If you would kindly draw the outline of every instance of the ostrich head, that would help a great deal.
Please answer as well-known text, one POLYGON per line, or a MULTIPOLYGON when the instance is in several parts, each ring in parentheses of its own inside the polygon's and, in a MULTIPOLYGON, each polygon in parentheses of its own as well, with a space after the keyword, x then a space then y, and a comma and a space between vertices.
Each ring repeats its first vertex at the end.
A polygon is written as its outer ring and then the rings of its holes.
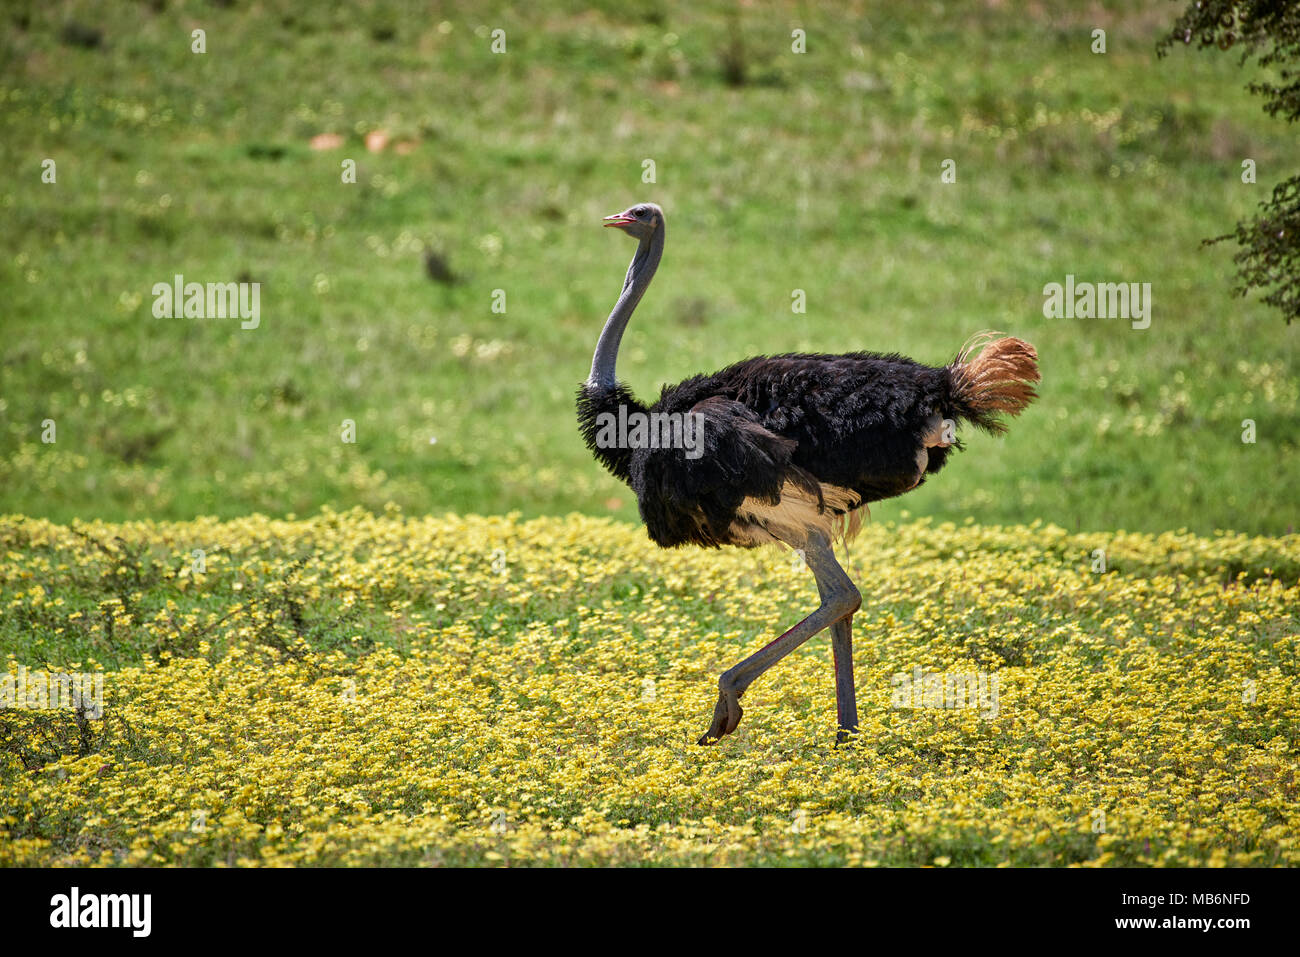
POLYGON ((652 203, 638 203, 620 213, 605 217, 604 225, 608 227, 616 227, 639 240, 645 240, 651 237, 653 233, 663 225, 663 214, 660 207, 652 203))
POLYGON ((663 213, 659 206, 651 203, 638 203, 620 213, 605 217, 605 225, 616 227, 638 240, 638 247, 629 265, 620 296, 609 316, 598 341, 588 382, 590 386, 608 389, 616 387, 615 364, 622 335, 632 314, 657 270, 663 250, 665 233, 663 213))

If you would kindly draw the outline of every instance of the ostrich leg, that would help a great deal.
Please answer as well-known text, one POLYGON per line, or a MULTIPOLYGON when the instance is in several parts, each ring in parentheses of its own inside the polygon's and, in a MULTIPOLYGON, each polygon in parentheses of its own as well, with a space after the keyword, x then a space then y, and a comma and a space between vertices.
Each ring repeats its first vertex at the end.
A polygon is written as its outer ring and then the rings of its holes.
POLYGON ((837 661, 845 658, 843 670, 837 667, 837 699, 842 739, 846 729, 856 726, 856 707, 853 693, 850 630, 848 622, 861 603, 860 593, 836 561, 829 538, 815 530, 810 532, 804 559, 813 572, 821 598, 820 606, 791 629, 724 673, 719 680, 720 693, 710 729, 698 742, 702 745, 713 743, 736 728, 743 714, 738 699, 753 681, 804 642, 829 626, 844 623, 834 633, 833 645, 837 661))
POLYGON ((854 677, 851 633, 852 613, 831 625, 832 647, 834 661, 838 724, 837 743, 845 743, 858 727, 858 717, 854 677))
MULTIPOLYGON (((838 727, 837 744, 845 743, 858 727, 851 635, 853 614, 851 613, 830 625, 834 669, 838 727)), ((834 597, 819 578, 818 586, 823 604, 834 597)))

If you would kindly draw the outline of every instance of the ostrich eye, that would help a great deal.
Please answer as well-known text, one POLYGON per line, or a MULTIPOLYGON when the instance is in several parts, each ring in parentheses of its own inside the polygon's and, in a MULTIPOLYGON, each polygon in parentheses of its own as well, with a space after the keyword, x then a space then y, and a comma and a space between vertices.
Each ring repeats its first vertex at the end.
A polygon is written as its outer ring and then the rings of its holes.
POLYGON ((647 211, 645 207, 639 207, 633 210, 634 215, 639 217, 645 215, 647 211))

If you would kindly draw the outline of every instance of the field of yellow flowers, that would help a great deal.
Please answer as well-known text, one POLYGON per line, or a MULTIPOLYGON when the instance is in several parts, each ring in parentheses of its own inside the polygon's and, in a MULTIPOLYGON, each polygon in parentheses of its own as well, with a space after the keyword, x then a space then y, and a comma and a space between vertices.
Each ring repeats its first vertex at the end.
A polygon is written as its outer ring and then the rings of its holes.
POLYGON ((718 674, 812 609, 813 580, 789 551, 658 551, 638 527, 580 516, 522 521, 515 516, 411 519, 390 508, 385 514, 325 511, 311 519, 60 525, 14 516, 0 519, 0 641, 8 689, 48 672, 102 674, 102 708, 35 707, 13 696, 0 714, 0 865, 437 865, 676 864, 1019 865, 1298 865, 1300 734, 1300 536, 1070 534, 1060 528, 874 523, 843 554, 865 598, 854 628, 861 736, 837 749, 830 644, 819 635, 749 689, 739 732, 711 749, 694 745, 712 713, 718 674), (965 708, 945 695, 947 677, 970 675, 994 693, 965 708))

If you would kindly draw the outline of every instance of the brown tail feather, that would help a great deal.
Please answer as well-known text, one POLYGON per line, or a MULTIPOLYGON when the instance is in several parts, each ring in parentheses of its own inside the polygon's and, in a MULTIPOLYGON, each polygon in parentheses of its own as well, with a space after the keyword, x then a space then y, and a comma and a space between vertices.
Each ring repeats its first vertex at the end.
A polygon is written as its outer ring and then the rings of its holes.
POLYGON ((1038 394, 1032 385, 1041 379, 1037 365, 1037 354, 1033 346, 1017 337, 1002 337, 997 333, 985 332, 972 338, 948 367, 951 385, 950 392, 954 414, 992 433, 1003 433, 1007 426, 998 418, 1002 415, 1018 416, 1038 394), (981 345, 980 351, 971 359, 971 354, 981 345))

